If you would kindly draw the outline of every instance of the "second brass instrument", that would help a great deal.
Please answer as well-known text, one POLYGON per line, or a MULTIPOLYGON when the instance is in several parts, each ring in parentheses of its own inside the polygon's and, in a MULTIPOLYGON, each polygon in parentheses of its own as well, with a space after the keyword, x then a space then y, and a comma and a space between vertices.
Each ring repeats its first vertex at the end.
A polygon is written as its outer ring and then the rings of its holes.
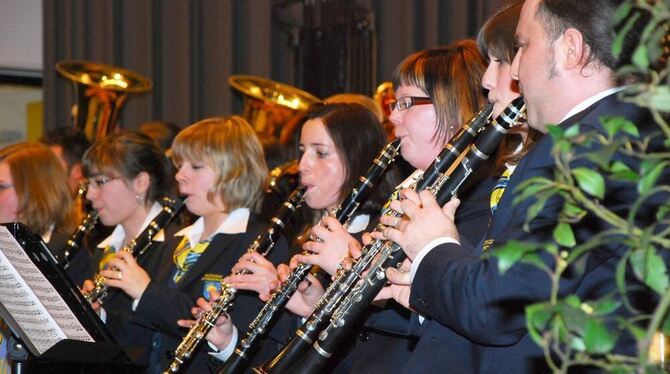
MULTIPOLYGON (((184 204, 184 199, 174 200, 167 197, 163 197, 162 202, 163 207, 160 213, 150 222, 146 228, 125 246, 120 250, 132 253, 134 258, 139 258, 146 251, 155 235, 163 229, 175 216, 184 204)), ((98 302, 105 298, 108 292, 108 287, 106 283, 106 278, 97 272, 93 277, 94 289, 84 295, 85 299, 91 304, 98 302)))

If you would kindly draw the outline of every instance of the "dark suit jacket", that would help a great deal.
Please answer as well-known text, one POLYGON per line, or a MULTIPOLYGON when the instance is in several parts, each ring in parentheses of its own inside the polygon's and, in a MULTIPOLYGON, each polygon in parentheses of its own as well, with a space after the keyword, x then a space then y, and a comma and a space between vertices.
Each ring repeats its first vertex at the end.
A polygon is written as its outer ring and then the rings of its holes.
MULTIPOLYGON (((524 307, 531 303, 549 300, 550 280, 544 272, 533 266, 518 264, 503 275, 499 275, 496 258, 478 256, 482 243, 475 249, 452 244, 442 245, 432 250, 422 261, 413 281, 410 301, 415 310, 433 319, 426 322, 425 331, 405 371, 420 372, 434 371, 494 373, 534 373, 547 371, 540 348, 531 341, 525 326, 524 307)), ((563 202, 558 198, 550 199, 537 217, 531 222, 529 232, 524 232, 523 227, 528 207, 534 202, 533 198, 516 205, 512 204, 514 189, 523 181, 536 176, 553 178, 554 162, 550 154, 553 143, 550 136, 545 136, 521 161, 513 174, 490 225, 488 237, 494 240, 494 247, 513 239, 538 242, 549 242, 563 202)), ((582 299, 599 297, 615 289, 615 267, 624 248, 607 246, 588 256, 583 270, 569 269, 561 283, 560 298, 573 292, 582 299)), ((612 94, 562 123, 564 129, 579 121, 582 131, 599 129, 599 117, 603 115, 622 115, 637 124, 643 137, 656 129, 648 112, 633 105, 620 102, 612 94)), ((622 213, 637 195, 635 183, 606 180, 607 193, 602 203, 617 212, 622 213)), ((578 243, 607 228, 602 222, 589 216, 573 227, 578 243)), ((634 353, 635 345, 629 338, 618 341, 618 352, 634 353)), ((642 208, 641 216, 653 219, 653 203, 642 208)), ((553 268, 552 257, 544 255, 542 259, 553 268)), ((634 160, 624 160, 630 165, 636 166, 634 160)), ((582 164, 594 168, 583 159, 582 164)))
MULTIPOLYGON (((106 319, 105 324, 118 343, 126 347, 132 357, 134 363, 141 365, 148 365, 151 348, 153 342, 152 337, 154 331, 150 325, 136 318, 132 308, 133 299, 120 289, 111 288, 103 301, 103 307, 106 313, 106 319)), ((161 242, 153 241, 141 257, 137 259, 138 263, 148 274, 153 279, 157 277, 160 269, 161 261, 165 256, 167 251, 171 253, 172 249, 167 241, 180 229, 176 219, 164 229, 165 241, 161 242)))
MULTIPOLYGON (((152 365, 149 372, 159 372, 167 367, 176 348, 188 331, 175 324, 178 319, 191 319, 191 309, 198 297, 208 296, 207 290, 208 282, 217 281, 230 274, 232 267, 266 226, 255 219, 252 214, 248 225, 247 232, 239 234, 217 234, 207 249, 175 287, 172 278, 175 268, 172 257, 173 250, 162 251, 158 276, 152 280, 143 294, 135 311, 135 320, 154 329, 157 333, 153 334, 152 365)), ((263 304, 255 293, 241 290, 236 293, 234 304, 228 311, 240 334, 243 334, 249 324, 257 314, 263 304)), ((270 333, 252 363, 262 362, 279 349, 286 338, 288 327, 280 326, 287 321, 281 319, 270 333), (283 331, 279 336, 274 335, 273 331, 283 331)), ((204 373, 208 372, 208 348, 206 341, 189 361, 181 372, 204 373)), ((275 264, 288 261, 286 240, 282 238, 269 253, 268 259, 275 264)), ((166 244, 167 248, 175 248, 183 237, 174 237, 166 244)))
MULTIPOLYGON (((417 341, 417 337, 427 325, 419 325, 417 317, 391 299, 383 308, 371 307, 367 319, 356 336, 356 342, 351 369, 351 373, 370 373, 393 372, 401 369, 415 356, 414 352, 417 341)), ((458 195, 461 200, 461 204, 456 216, 456 222, 463 243, 477 243, 483 239, 490 217, 490 194, 498 178, 491 177, 494 166, 494 160, 492 157, 489 162, 485 162, 460 189, 458 195)))

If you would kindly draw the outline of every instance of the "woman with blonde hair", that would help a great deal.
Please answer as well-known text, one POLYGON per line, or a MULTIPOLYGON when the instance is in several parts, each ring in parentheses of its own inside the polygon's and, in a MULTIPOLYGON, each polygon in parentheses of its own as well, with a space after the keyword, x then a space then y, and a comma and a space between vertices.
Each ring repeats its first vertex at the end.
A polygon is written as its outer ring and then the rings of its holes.
MULTIPOLYGON (((232 116, 225 118, 211 118, 200 121, 182 130, 173 141, 171 157, 177 169, 176 177, 180 193, 185 199, 186 208, 193 214, 199 217, 194 224, 183 229, 168 239, 157 269, 143 269, 129 256, 121 254, 109 263, 123 273, 122 279, 114 279, 115 270, 102 271, 110 277, 109 286, 120 288, 135 301, 134 322, 153 328, 150 362, 148 372, 159 372, 167 366, 170 358, 165 352, 173 352, 187 331, 176 324, 177 320, 189 317, 191 308, 198 297, 210 298, 210 291, 220 290, 222 278, 230 274, 233 266, 266 225, 257 220, 255 213, 260 201, 268 173, 260 143, 251 126, 242 117, 232 116)), ((244 330, 263 304, 252 292, 239 291, 229 315, 236 327, 244 330)), ((207 372, 207 351, 216 353, 216 349, 204 345, 184 367, 183 372, 207 372)), ((287 259, 287 243, 282 238, 267 256, 274 264, 287 259)), ((278 347, 279 342, 268 340, 267 347, 278 347)))

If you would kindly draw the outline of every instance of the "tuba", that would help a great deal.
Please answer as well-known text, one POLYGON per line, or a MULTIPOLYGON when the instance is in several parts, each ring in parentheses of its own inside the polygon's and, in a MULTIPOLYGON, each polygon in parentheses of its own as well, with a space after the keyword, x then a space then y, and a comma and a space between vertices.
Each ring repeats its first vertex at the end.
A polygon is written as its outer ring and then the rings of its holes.
POLYGON ((242 116, 251 124, 263 142, 270 142, 276 140, 290 138, 285 132, 292 132, 292 126, 283 126, 298 114, 306 112, 310 105, 322 101, 318 98, 303 90, 284 84, 260 77, 245 75, 233 75, 228 78, 229 85, 244 95, 244 107, 242 116))
POLYGON ((62 75, 73 82, 75 94, 75 105, 72 112, 74 126, 81 129, 89 140, 94 141, 103 137, 114 130, 123 106, 129 94, 136 94, 150 91, 152 87, 151 81, 138 73, 105 64, 82 61, 62 61, 56 64, 56 70, 62 75))

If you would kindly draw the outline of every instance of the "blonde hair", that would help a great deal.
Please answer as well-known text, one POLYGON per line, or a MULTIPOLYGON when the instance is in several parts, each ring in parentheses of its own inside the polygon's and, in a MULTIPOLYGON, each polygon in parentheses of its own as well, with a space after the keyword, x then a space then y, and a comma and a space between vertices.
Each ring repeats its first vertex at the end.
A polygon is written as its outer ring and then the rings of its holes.
POLYGON ((217 176, 216 180, 210 191, 209 201, 214 199, 215 193, 219 195, 227 211, 231 211, 238 208, 244 207, 256 210, 260 205, 263 189, 269 173, 265 161, 261 144, 254 130, 244 118, 236 116, 221 118, 211 118, 200 121, 184 129, 176 137, 171 148, 171 156, 176 165, 180 164, 184 160, 199 160, 209 165, 215 172, 217 176))
POLYGON ((62 228, 69 231, 75 227, 78 218, 67 182, 67 175, 58 158, 46 145, 39 143, 18 143, 0 149, 0 161, 8 164, 18 202, 18 220, 24 224, 32 231, 40 235, 45 234, 53 225, 57 228, 62 228))

